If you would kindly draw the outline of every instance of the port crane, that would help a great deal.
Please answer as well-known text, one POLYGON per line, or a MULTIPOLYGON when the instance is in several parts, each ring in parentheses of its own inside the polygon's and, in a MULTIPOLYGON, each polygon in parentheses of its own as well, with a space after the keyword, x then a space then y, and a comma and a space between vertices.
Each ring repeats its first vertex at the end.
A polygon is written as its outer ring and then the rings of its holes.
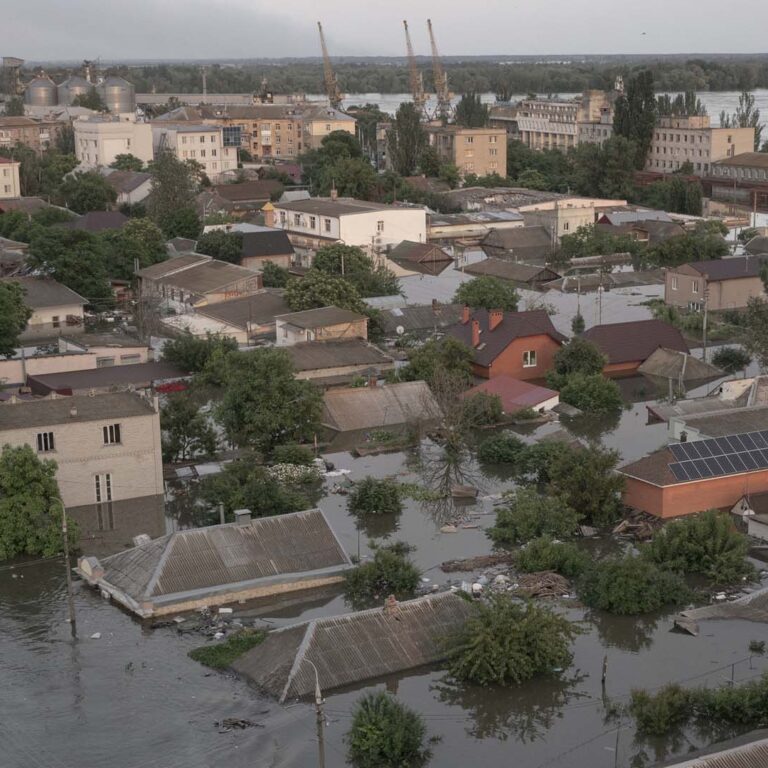
POLYGON ((445 123, 450 118, 452 111, 451 95, 448 88, 448 83, 447 76, 443 68, 435 39, 431 20, 428 18, 427 23, 430 40, 432 59, 434 84, 437 101, 437 107, 436 116, 445 123))
POLYGON ((417 65, 409 32, 407 20, 403 20, 409 69, 409 79, 413 103, 424 120, 429 118, 426 110, 427 98, 424 89, 423 80, 423 76, 417 65))
POLYGON ((329 101, 332 108, 337 109, 341 106, 343 99, 336 76, 333 70, 328 52, 321 22, 319 20, 317 24, 319 32, 323 58, 324 74, 324 82, 329 101))

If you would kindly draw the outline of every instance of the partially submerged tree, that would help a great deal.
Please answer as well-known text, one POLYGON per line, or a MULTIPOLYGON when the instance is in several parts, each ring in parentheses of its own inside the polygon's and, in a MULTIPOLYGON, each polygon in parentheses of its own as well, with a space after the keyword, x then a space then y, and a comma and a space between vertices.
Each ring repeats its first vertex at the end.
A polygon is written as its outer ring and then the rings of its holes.
POLYGON ((461 284, 454 295, 453 302, 455 303, 467 305, 474 309, 483 308, 490 311, 496 309, 513 312, 517 311, 519 300, 519 294, 512 283, 492 276, 479 276, 461 284))
POLYGON ((162 350, 163 359, 175 365, 182 370, 189 373, 199 373, 205 371, 212 359, 216 359, 220 363, 222 357, 230 353, 237 352, 238 346, 235 340, 229 337, 219 335, 209 334, 205 337, 196 337, 187 331, 179 336, 165 343, 162 350))
POLYGON ((712 364, 716 367, 727 373, 732 375, 739 371, 744 370, 751 362, 752 358, 746 351, 739 347, 720 347, 714 354, 712 358, 712 364))
POLYGON ((749 354, 756 359, 762 372, 768 368, 768 302, 759 297, 749 297, 745 317, 744 347, 749 354))
POLYGON ((345 597, 355 609, 381 604, 386 597, 393 594, 398 600, 413 598, 420 582, 421 572, 408 558, 409 546, 400 542, 375 548, 373 559, 359 565, 345 574, 345 597))
POLYGON ((508 546, 522 544, 540 536, 548 536, 561 539, 573 537, 577 532, 581 516, 578 512, 570 508, 556 497, 540 494, 532 488, 523 488, 506 493, 503 499, 505 504, 497 509, 495 524, 487 530, 487 534, 495 544, 508 546))
POLYGON ((579 336, 575 336, 567 343, 560 347, 553 357, 553 368, 547 375, 547 381, 549 385, 557 389, 564 385, 570 376, 576 374, 586 375, 601 374, 608 360, 593 343, 579 336))
POLYGON ((623 406, 623 401, 620 390, 616 382, 599 374, 588 375, 577 373, 569 376, 560 385, 560 400, 588 414, 605 414, 619 412, 623 406))
POLYGON ((33 312, 25 303, 25 291, 19 282, 3 281, 0 285, 0 356, 13 356, 19 343, 19 335, 25 330, 27 322, 33 312))
POLYGON ((402 510, 402 500, 399 485, 396 481, 388 479, 379 479, 369 476, 355 483, 348 498, 348 507, 351 513, 357 515, 361 514, 372 515, 399 514, 402 510))
POLYGON ((509 594, 492 595, 486 602, 477 603, 475 615, 471 616, 460 630, 447 639, 446 644, 450 674, 457 680, 486 686, 518 684, 539 675, 552 675, 556 669, 564 669, 570 665, 572 658, 570 647, 576 633, 576 627, 565 618, 529 602, 525 607, 514 601, 509 594))
POLYGON ((507 432, 494 434, 482 441, 478 448, 477 455, 479 462, 490 464, 515 464, 520 458, 526 447, 524 442, 514 434, 507 432))
POLYGON ((552 571, 560 574, 567 578, 575 578, 581 576, 592 564, 592 559, 589 553, 572 542, 555 541, 550 536, 541 536, 530 541, 517 554, 516 564, 522 572, 533 572, 552 571))
POLYGON ((211 456, 215 453, 217 445, 216 432, 204 413, 200 411, 199 405, 189 393, 177 393, 169 396, 161 410, 162 450, 164 460, 171 462, 211 456))
POLYGON ((435 382, 439 372, 450 376, 454 376, 468 386, 472 376, 472 365, 473 353, 471 349, 456 339, 446 336, 440 339, 432 339, 410 353, 408 364, 400 372, 400 378, 407 381, 424 380, 430 385, 435 382))

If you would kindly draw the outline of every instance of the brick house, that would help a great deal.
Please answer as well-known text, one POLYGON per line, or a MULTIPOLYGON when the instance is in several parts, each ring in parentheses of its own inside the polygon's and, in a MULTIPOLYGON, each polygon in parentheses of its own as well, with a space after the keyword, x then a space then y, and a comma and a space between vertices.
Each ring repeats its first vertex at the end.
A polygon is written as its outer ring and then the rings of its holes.
POLYGON ((566 340, 565 336, 556 330, 545 310, 538 310, 519 312, 480 309, 471 314, 469 307, 464 307, 460 322, 447 330, 448 334, 462 342, 474 351, 473 369, 476 376, 488 379, 505 374, 521 380, 542 379, 551 368, 554 355, 566 340))

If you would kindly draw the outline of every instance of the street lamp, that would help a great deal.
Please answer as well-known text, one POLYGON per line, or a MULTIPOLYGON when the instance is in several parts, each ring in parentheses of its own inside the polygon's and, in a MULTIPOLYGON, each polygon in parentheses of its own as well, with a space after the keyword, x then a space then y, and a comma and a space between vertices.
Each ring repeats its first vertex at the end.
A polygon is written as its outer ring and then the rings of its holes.
POLYGON ((317 728, 319 756, 319 768, 325 768, 324 735, 323 731, 324 723, 323 705, 324 701, 322 697, 319 678, 319 674, 317 668, 313 662, 306 658, 303 659, 313 668, 315 675, 315 703, 317 719, 317 728))
POLYGON ((63 540, 67 590, 68 608, 70 627, 73 640, 77 638, 76 621, 73 596, 72 579, 70 565, 68 536, 67 517, 65 507, 60 497, 55 497, 51 500, 60 504, 62 515, 62 536, 63 540))

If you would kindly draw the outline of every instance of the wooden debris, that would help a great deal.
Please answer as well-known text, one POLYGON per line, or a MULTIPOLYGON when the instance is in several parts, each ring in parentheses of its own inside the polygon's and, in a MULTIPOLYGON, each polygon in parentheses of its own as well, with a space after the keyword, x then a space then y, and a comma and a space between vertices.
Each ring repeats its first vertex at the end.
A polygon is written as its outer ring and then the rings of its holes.
POLYGON ((519 575, 517 593, 532 598, 559 597, 570 592, 570 586, 568 580, 556 573, 547 571, 519 575))
POLYGON ((699 633, 699 627, 696 621, 683 616, 679 616, 674 619, 674 628, 680 631, 697 637, 699 633))
POLYGON ((652 538, 655 533, 663 524, 660 519, 638 511, 633 511, 612 530, 613 535, 631 537, 638 540, 646 540, 652 538))
POLYGON ((466 485, 454 484, 451 489, 451 495, 455 498, 476 498, 478 495, 478 489, 472 486, 466 485))
POLYGON ((456 560, 452 560, 444 562, 440 565, 440 569, 444 572, 448 573, 453 572, 473 572, 502 565, 512 565, 514 562, 514 557, 512 553, 484 555, 471 558, 456 560))

